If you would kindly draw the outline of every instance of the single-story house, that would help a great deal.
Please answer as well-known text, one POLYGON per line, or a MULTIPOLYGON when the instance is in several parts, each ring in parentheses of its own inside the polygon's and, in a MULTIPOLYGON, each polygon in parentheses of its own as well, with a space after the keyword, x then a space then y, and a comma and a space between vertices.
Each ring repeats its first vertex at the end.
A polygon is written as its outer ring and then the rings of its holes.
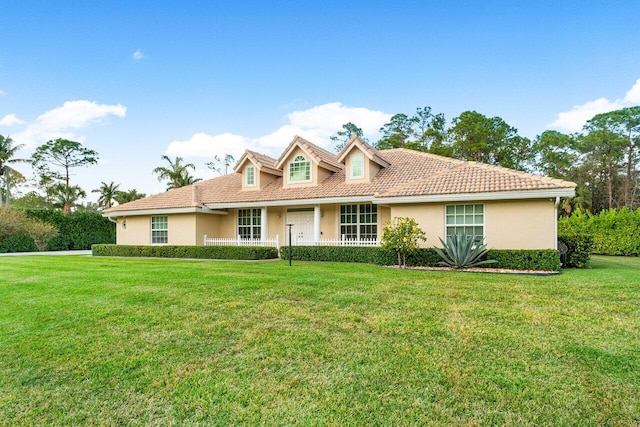
POLYGON ((557 247, 557 208, 560 198, 573 197, 576 185, 570 182, 480 163, 464 161, 406 149, 376 150, 356 136, 336 155, 300 137, 296 136, 278 159, 247 150, 238 161, 233 173, 113 207, 104 211, 104 215, 117 223, 117 243, 133 245, 169 244, 173 245, 236 244, 284 245, 289 243, 289 229, 293 245, 378 245, 384 224, 396 217, 413 217, 427 234, 426 246, 440 245, 438 238, 463 231, 479 239, 484 238, 490 249, 552 249, 557 247))

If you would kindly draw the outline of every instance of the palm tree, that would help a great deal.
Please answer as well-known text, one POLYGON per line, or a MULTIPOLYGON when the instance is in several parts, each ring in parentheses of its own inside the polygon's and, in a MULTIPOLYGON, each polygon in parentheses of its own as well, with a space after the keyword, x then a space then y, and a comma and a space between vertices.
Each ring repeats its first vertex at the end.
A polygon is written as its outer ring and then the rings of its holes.
POLYGON ((69 214, 71 211, 71 207, 79 205, 78 201, 82 198, 86 197, 86 192, 77 185, 73 186, 67 186, 63 183, 56 183, 51 188, 52 194, 54 198, 54 206, 61 208, 65 214, 69 214))
POLYGON ((192 163, 183 164, 183 158, 177 156, 173 162, 167 155, 162 155, 161 158, 169 163, 169 167, 158 167, 153 170, 153 173, 158 175, 158 179, 161 183, 164 180, 170 180, 166 190, 178 188, 185 185, 183 183, 194 179, 188 172, 189 169, 195 170, 195 165, 192 163))
POLYGON ((202 181, 202 179, 200 178, 196 178, 188 173, 186 170, 185 172, 178 180, 178 187, 181 187, 191 185, 198 182, 202 181))
MULTIPOLYGON (((27 159, 18 159, 14 158, 15 154, 25 146, 22 144, 14 145, 14 141, 9 137, 0 136, 0 176, 4 177, 6 204, 10 204, 10 186, 11 182, 24 179, 24 176, 17 171, 7 165, 10 163, 29 162, 27 159)), ((0 205, 2 205, 2 199, 0 196, 0 205)))
POLYGON ((117 192, 114 198, 117 203, 122 204, 142 198, 146 197, 146 193, 140 193, 135 189, 131 189, 126 191, 117 191, 117 192))
POLYGON ((118 190, 120 184, 115 184, 113 181, 108 184, 104 182, 101 182, 101 186, 97 189, 92 190, 91 192, 100 193, 100 196, 98 200, 98 206, 101 208, 110 208, 113 206, 118 190))

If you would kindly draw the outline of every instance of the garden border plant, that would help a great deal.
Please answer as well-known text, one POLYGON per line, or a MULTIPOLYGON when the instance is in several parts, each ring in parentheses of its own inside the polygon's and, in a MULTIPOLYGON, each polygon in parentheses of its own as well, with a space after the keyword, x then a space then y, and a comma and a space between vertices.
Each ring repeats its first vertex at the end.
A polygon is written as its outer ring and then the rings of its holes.
POLYGON ((141 257, 174 258, 211 259, 240 260, 253 260, 274 259, 278 258, 278 252, 276 248, 271 247, 249 246, 194 246, 172 245, 125 245, 103 244, 97 244, 92 246, 92 255, 98 256, 141 257))

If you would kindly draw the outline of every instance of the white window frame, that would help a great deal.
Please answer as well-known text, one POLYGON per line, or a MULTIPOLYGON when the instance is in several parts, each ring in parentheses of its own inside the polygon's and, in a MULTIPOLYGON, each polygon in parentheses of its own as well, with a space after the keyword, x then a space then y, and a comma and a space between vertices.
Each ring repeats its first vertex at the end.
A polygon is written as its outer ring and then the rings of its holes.
MULTIPOLYGON (((340 205, 339 214, 339 230, 340 236, 348 234, 342 232, 343 226, 347 227, 352 226, 356 226, 356 233, 355 240, 360 241, 367 239, 368 240, 378 240, 378 234, 379 230, 378 223, 378 206, 374 204, 357 204, 348 204, 340 205), (375 227, 375 236, 370 236, 365 239, 362 235, 361 227, 375 227), (343 215, 356 215, 356 222, 343 222, 343 215), (375 216, 375 221, 371 222, 361 221, 362 217, 367 215, 375 216), (355 206, 356 208, 355 212, 343 213, 343 208, 348 206, 355 206), (370 207, 369 212, 366 211, 366 207, 370 207)), ((353 239, 352 235, 345 237, 348 239, 353 239)))
POLYGON ((260 208, 248 208, 246 209, 238 209, 237 214, 237 236, 242 239, 255 239, 260 240, 262 235, 262 213, 260 208), (241 233, 241 228, 249 228, 248 238, 246 234, 241 233), (241 219, 248 220, 249 223, 241 224, 241 219), (248 215, 240 215, 242 214, 246 214, 248 210, 248 215))
POLYGON ((289 162, 288 168, 289 174, 289 183, 304 183, 312 181, 312 173, 311 162, 302 155, 298 155, 292 160, 294 161, 289 162), (304 167, 308 168, 308 178, 303 179, 301 180, 293 179, 292 168, 299 168, 300 170, 304 167))
POLYGON ((361 152, 355 152, 357 153, 352 153, 350 156, 350 178, 354 179, 363 178, 364 178, 364 154, 361 152), (355 174, 354 161, 356 159, 358 159, 360 163, 360 174, 355 174))
POLYGON ((482 243, 479 238, 485 241, 486 237, 486 208, 485 204, 479 203, 460 203, 458 204, 451 204, 445 205, 444 212, 444 235, 446 240, 450 228, 459 228, 474 227, 472 228, 482 227, 482 234, 481 236, 474 233, 474 237, 476 244, 482 243), (462 223, 448 224, 447 219, 453 215, 453 219, 462 216, 463 220, 462 223), (482 221, 478 222, 476 217, 481 214, 475 210, 477 206, 482 206, 482 221), (447 214, 450 207, 456 210, 453 214, 447 214), (467 207, 472 207, 472 213, 467 213, 467 207), (460 208, 464 209, 464 213, 458 213, 457 210, 460 208), (471 215, 471 219, 467 217, 471 215))
POLYGON ((255 166, 247 166, 245 170, 245 185, 248 187, 252 187, 256 186, 256 170, 255 166), (250 182, 249 178, 251 177, 252 178, 251 182, 250 182))
POLYGON ((151 244, 158 245, 168 244, 168 215, 160 215, 158 216, 152 216, 150 220, 151 222, 150 226, 151 232, 150 238, 151 244), (154 228, 154 225, 158 225, 159 222, 160 225, 164 225, 164 228, 154 228), (164 220, 160 221, 154 222, 154 219, 161 219, 164 218, 164 220), (159 236, 156 234, 161 234, 164 233, 164 236, 159 236), (157 241, 161 239, 165 241, 157 241))

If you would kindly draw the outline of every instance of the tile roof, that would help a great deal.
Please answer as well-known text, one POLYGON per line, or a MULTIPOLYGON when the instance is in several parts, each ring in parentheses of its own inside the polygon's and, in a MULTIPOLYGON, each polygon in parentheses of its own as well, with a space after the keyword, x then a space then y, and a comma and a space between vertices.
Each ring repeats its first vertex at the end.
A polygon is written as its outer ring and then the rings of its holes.
MULTIPOLYGON (((388 167, 382 169, 367 183, 346 183, 344 168, 337 171, 316 186, 309 187, 283 188, 283 177, 278 177, 258 191, 242 191, 241 173, 235 173, 197 183, 197 195, 194 196, 191 187, 184 187, 131 202, 108 209, 105 213, 124 211, 192 207, 196 196, 198 202, 209 206, 256 202, 291 201, 303 199, 350 197, 365 196, 383 198, 476 193, 564 189, 576 188, 574 183, 513 170, 496 166, 464 161, 406 149, 381 150, 380 155, 389 163, 388 167)), ((324 151, 336 159, 336 155, 324 151)))
POLYGON ((335 172, 342 169, 343 165, 338 160, 336 155, 320 147, 301 137, 296 135, 292 141, 277 161, 276 166, 277 168, 281 168, 284 162, 292 150, 296 146, 300 147, 305 151, 310 154, 320 166, 324 168, 335 172))
POLYGON ((254 151, 246 149, 245 152, 238 161, 233 170, 238 171, 240 166, 244 163, 246 159, 251 159, 256 166, 257 166, 259 170, 278 176, 282 176, 282 170, 276 168, 276 164, 277 160, 272 158, 268 156, 254 151))

